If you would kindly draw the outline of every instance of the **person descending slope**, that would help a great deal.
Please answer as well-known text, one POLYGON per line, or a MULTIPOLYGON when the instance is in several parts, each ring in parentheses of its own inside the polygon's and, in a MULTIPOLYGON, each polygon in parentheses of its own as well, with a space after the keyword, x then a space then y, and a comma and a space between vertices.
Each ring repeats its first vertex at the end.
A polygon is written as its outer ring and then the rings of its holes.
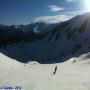
POLYGON ((76 63, 77 62, 75 58, 73 61, 73 63, 76 63))
POLYGON ((53 74, 53 75, 56 74, 57 68, 57 66, 56 66, 54 71, 53 74))

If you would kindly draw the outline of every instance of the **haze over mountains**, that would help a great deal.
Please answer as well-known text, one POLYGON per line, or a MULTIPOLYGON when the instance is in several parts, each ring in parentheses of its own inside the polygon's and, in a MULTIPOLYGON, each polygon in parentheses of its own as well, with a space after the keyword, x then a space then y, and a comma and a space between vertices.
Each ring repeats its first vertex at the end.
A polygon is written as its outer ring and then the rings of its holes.
POLYGON ((85 13, 87 14, 79 15, 67 21, 61 23, 53 24, 48 25, 42 22, 39 22, 27 25, 21 25, 15 26, 17 25, 10 26, 0 25, 0 50, 1 52, 9 57, 10 57, 24 63, 31 61, 37 61, 40 63, 55 63, 62 62, 68 59, 64 59, 66 58, 70 58, 74 56, 78 56, 82 54, 86 53, 90 51, 90 13, 85 13))

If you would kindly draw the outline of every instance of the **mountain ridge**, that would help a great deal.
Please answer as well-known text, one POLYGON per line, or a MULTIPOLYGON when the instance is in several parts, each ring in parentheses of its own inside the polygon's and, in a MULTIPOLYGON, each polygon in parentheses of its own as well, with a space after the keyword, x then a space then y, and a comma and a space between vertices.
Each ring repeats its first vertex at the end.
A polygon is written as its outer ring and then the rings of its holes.
POLYGON ((29 44, 27 41, 23 43, 23 44, 19 42, 18 44, 6 45, 8 46, 4 49, 0 49, 0 51, 6 55, 19 61, 25 63, 34 60, 38 61, 40 63, 56 63, 65 61, 67 57, 70 58, 74 56, 78 56, 82 54, 90 52, 90 24, 90 13, 85 13, 87 14, 77 16, 69 20, 58 24, 53 28, 49 31, 43 35, 38 38, 34 36, 35 34, 32 34, 34 37, 34 40, 29 41, 29 44))

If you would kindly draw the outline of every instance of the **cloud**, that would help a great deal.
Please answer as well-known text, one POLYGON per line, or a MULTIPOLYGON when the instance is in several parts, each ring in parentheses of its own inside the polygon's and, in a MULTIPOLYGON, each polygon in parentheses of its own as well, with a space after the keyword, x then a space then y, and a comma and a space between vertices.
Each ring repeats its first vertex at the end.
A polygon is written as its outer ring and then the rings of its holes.
POLYGON ((87 12, 86 10, 76 10, 78 11, 74 11, 64 12, 65 14, 74 16, 79 15, 81 15, 87 12))
POLYGON ((65 0, 68 2, 75 2, 77 0, 65 0))
POLYGON ((54 5, 50 5, 47 7, 49 7, 51 11, 55 12, 59 11, 64 10, 64 9, 58 6, 54 5))
POLYGON ((57 23, 65 21, 69 19, 70 19, 70 17, 66 15, 58 15, 54 16, 44 16, 36 18, 34 22, 40 22, 53 23, 57 23))

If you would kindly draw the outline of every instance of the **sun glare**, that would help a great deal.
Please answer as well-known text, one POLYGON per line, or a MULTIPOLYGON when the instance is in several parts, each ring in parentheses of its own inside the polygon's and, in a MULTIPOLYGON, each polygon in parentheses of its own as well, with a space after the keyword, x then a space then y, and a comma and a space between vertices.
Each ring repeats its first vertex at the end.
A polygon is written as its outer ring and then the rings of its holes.
POLYGON ((85 7, 88 13, 89 11, 90 13, 90 0, 84 0, 85 7))

